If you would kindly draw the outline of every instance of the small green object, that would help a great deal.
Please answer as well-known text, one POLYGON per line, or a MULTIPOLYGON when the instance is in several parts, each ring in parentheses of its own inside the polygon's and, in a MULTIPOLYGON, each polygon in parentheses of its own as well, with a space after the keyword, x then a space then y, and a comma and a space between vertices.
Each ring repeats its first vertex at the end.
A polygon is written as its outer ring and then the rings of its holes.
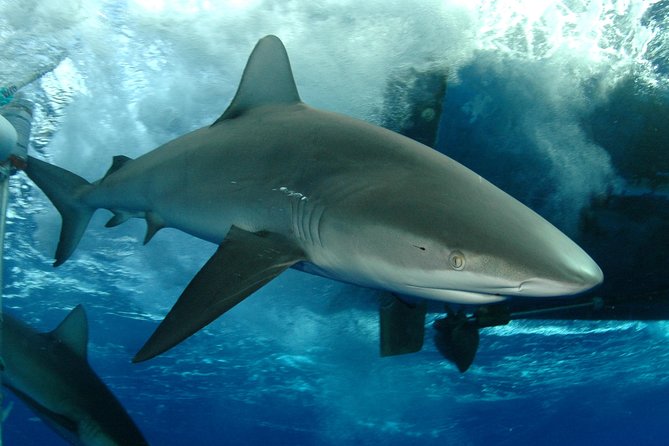
POLYGON ((7 87, 1 87, 0 90, 0 106, 4 105, 10 102, 13 98, 14 92, 15 94, 18 89, 15 85, 11 85, 7 87))

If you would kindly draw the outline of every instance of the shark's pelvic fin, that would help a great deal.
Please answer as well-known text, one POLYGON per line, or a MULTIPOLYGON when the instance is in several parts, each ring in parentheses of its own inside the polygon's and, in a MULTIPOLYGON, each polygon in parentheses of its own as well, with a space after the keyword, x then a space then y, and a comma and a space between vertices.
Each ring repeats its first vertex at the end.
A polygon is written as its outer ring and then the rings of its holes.
POLYGON ((286 49, 280 39, 272 35, 268 35, 260 40, 255 47, 249 58, 236 94, 229 106, 223 114, 213 125, 227 119, 231 119, 241 115, 248 110, 258 106, 273 104, 293 104, 301 101, 296 87, 286 49))
POLYGON ((380 316, 380 356, 391 356, 417 352, 421 350, 424 342, 425 322, 427 305, 424 301, 414 304, 408 304, 390 293, 386 293, 381 297, 380 316))
POLYGON ((266 232, 252 233, 233 226, 216 252, 192 280, 168 314, 150 338, 133 359, 133 362, 140 362, 151 358, 169 349, 204 327, 285 270, 300 261, 304 260, 304 253, 286 238, 280 235, 266 232))
POLYGON ((59 340, 73 351, 78 354, 83 358, 87 358, 88 332, 88 323, 86 314, 82 305, 77 305, 63 320, 54 330, 47 334, 59 340))
POLYGON ((28 162, 25 171, 30 178, 49 198, 61 214, 62 220, 61 234, 56 252, 54 266, 59 266, 69 258, 76 248, 95 210, 81 203, 78 197, 85 189, 92 186, 86 180, 73 173, 61 168, 32 157, 28 157, 28 162))

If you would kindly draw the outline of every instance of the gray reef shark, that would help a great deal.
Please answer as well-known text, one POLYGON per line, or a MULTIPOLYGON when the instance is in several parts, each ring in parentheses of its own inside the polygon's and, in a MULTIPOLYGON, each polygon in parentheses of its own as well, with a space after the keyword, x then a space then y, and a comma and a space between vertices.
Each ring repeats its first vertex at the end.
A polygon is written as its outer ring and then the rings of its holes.
MULTIPOLYGON (((135 159, 117 155, 105 177, 92 184, 73 173, 34 158, 29 159, 26 172, 54 203, 64 219, 54 265, 61 265, 73 253, 95 209, 106 208, 115 214, 106 226, 115 226, 134 216, 147 219, 146 244, 162 227, 172 227, 219 245, 218 250, 193 279, 164 320, 133 360, 142 361, 162 353, 196 332, 291 266, 333 279, 383 291, 392 296, 408 296, 457 304, 484 305, 516 296, 569 296, 591 288, 604 280, 601 269, 578 245, 533 211, 470 170, 437 151, 391 131, 343 115, 311 108, 300 100, 285 47, 276 36, 261 38, 250 56, 237 91, 229 107, 212 125, 193 131, 135 159)), ((419 350, 423 344, 424 310, 412 315, 413 306, 395 297, 381 309, 381 351, 385 356, 419 350)))
POLYGON ((86 316, 82 306, 76 306, 54 331, 41 334, 24 323, 5 313, 2 317, 2 384, 11 390, 64 438, 74 445, 97 446, 139 446, 148 444, 132 420, 116 398, 90 367, 87 360, 88 329, 86 316))

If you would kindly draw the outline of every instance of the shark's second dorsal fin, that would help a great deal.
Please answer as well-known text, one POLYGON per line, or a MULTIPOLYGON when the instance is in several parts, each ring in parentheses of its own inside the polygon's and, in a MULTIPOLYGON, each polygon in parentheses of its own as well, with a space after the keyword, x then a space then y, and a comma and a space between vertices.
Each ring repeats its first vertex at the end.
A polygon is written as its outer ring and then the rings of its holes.
POLYGON ((63 320, 56 329, 49 333, 49 334, 69 347, 73 351, 83 358, 87 358, 88 330, 88 324, 86 314, 82 305, 77 305, 63 320))
POLYGON ((273 104, 290 104, 300 102, 300 98, 295 83, 286 49, 279 38, 271 34, 259 40, 249 58, 236 94, 229 106, 223 114, 213 125, 227 119, 232 119, 257 106, 273 104))
POLYGON ((102 179, 103 180, 111 174, 115 172, 125 165, 128 162, 133 160, 131 158, 124 155, 118 155, 113 157, 112 165, 108 170, 102 179))

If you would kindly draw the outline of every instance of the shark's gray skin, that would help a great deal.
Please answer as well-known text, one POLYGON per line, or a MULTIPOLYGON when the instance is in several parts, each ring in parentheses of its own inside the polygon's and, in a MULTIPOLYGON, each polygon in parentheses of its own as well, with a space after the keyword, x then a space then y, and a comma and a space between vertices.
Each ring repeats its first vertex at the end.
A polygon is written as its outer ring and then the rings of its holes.
POLYGON ((26 172, 54 203, 64 218, 55 264, 62 264, 74 251, 95 209, 106 208, 115 214, 107 226, 115 226, 130 217, 145 217, 148 223, 146 242, 162 227, 173 227, 221 246, 194 279, 134 360, 147 360, 179 343, 291 266, 330 278, 397 294, 464 304, 487 304, 515 296, 559 296, 576 294, 599 284, 604 276, 594 261, 576 244, 540 216, 475 173, 433 149, 388 130, 349 117, 308 107, 299 98, 284 45, 276 36, 261 38, 249 59, 235 98, 220 118, 210 126, 188 133, 138 158, 116 157, 106 176, 92 184, 77 175, 30 157, 26 172))
POLYGON ((76 306, 54 331, 42 334, 7 313, 3 314, 2 327, 2 384, 10 389, 64 438, 73 445, 96 446, 139 446, 148 444, 130 417, 115 397, 90 367, 87 360, 88 329, 86 316, 82 306, 76 306))

